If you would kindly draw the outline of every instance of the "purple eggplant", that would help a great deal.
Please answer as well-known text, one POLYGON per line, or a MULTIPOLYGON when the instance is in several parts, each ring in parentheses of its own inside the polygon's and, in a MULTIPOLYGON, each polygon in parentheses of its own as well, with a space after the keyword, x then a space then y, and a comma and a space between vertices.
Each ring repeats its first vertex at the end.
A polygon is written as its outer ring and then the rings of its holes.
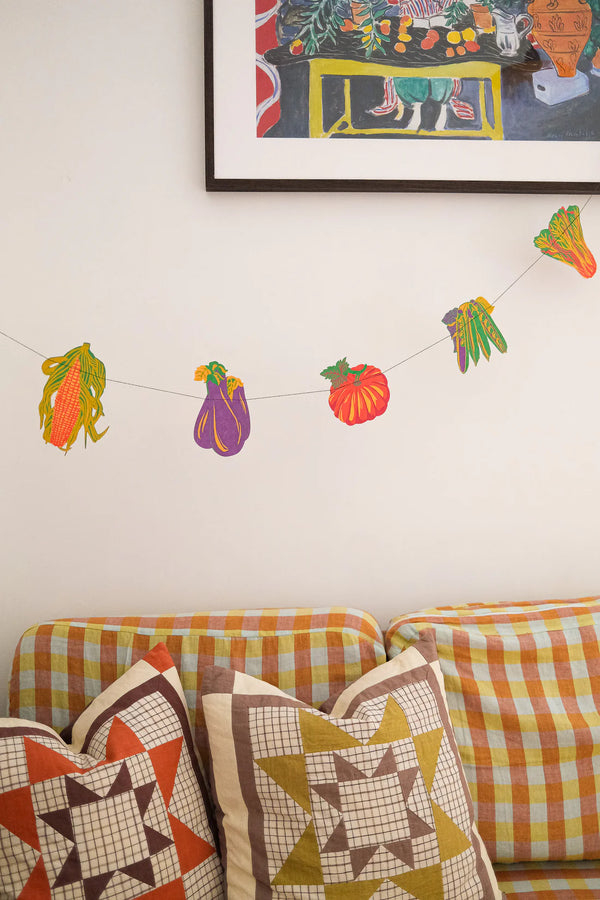
POLYGON ((207 382, 207 394, 195 424, 194 437, 196 442, 200 447, 213 450, 221 456, 233 456, 241 450, 250 433, 250 415, 242 381, 238 378, 226 377, 226 368, 218 362, 212 362, 196 369, 195 380, 207 382))

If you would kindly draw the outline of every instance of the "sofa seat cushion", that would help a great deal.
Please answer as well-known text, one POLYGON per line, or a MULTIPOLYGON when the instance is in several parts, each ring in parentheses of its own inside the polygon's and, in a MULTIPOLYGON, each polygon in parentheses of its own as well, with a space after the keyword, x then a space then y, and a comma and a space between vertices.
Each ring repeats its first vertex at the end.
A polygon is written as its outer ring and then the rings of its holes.
POLYGON ((450 713, 475 808, 477 825, 493 862, 600 859, 600 598, 573 600, 511 603, 477 603, 419 611, 393 619, 387 638, 389 655, 393 656, 417 638, 422 629, 433 628, 444 678, 450 713))
POLYGON ((600 896, 600 861, 572 861, 563 863, 549 862, 531 862, 507 864, 495 864, 494 868, 500 888, 505 892, 507 900, 597 900, 600 896))

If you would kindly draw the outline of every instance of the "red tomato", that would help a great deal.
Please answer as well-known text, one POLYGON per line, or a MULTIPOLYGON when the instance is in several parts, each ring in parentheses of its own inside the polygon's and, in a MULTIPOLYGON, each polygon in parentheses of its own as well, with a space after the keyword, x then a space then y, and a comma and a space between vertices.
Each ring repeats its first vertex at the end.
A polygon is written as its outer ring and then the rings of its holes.
POLYGON ((476 42, 472 41, 466 41, 464 47, 465 45, 466 50, 470 52, 475 52, 479 50, 480 49, 480 45, 476 42))
POLYGON ((336 417, 348 425, 361 424, 384 413, 387 407, 390 394, 387 380, 381 369, 367 364, 350 369, 346 359, 342 359, 335 365, 324 370, 321 374, 332 381, 329 398, 329 404, 336 417))
POLYGON ((434 45, 434 41, 430 38, 426 38, 421 41, 421 45, 420 45, 422 49, 427 50, 431 49, 434 45))

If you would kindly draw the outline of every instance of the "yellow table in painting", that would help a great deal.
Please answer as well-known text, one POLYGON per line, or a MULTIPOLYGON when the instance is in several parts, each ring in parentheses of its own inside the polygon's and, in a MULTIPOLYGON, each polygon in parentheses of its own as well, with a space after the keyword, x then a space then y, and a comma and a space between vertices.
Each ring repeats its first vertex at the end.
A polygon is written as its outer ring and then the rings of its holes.
POLYGON ((336 134, 353 135, 414 135, 418 133, 423 137, 473 137, 499 140, 503 138, 501 111, 501 64, 489 61, 467 60, 454 64, 403 67, 383 61, 379 62, 333 58, 313 58, 309 60, 309 137, 326 138, 336 134), (439 131, 418 132, 407 128, 401 130, 383 125, 357 129, 352 123, 350 80, 354 76, 446 78, 473 79, 478 80, 481 126, 476 128, 446 129, 439 131), (325 128, 323 122, 323 79, 333 76, 342 77, 344 84, 344 109, 342 115, 330 126, 325 128), (486 98, 486 80, 491 85, 491 120, 486 98))

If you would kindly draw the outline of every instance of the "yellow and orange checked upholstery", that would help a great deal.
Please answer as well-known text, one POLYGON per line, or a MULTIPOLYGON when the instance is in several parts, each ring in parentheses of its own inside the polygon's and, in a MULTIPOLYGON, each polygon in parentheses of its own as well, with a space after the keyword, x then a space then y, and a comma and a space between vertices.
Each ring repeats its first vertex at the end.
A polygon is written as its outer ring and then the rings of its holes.
MULTIPOLYGON (((423 629, 434 628, 454 730, 475 807, 476 823, 493 862, 600 860, 600 598, 586 598, 577 600, 512 603, 479 603, 425 610, 393 619, 386 640, 389 656, 394 656, 414 640, 423 629)), ((521 900, 545 900, 600 897, 600 873, 593 866, 595 888, 566 886, 563 894, 543 891, 546 870, 509 870, 506 877, 516 879, 514 887, 503 886, 509 897, 513 894, 521 900), (525 884, 532 871, 539 883, 531 892, 525 884)))
POLYGON ((493 868, 500 888, 506 895, 506 900, 598 900, 600 896, 600 861, 591 861, 580 860, 567 862, 528 862, 509 864, 494 864, 493 868))
POLYGON ((20 638, 14 657, 9 692, 9 714, 48 725, 59 731, 66 726, 97 696, 158 643, 165 643, 180 675, 197 744, 204 754, 205 732, 200 703, 202 672, 207 665, 220 665, 258 677, 306 703, 317 706, 335 692, 385 660, 383 636, 375 619, 368 612, 342 607, 236 610, 192 614, 112 618, 60 619, 32 626, 20 638))

